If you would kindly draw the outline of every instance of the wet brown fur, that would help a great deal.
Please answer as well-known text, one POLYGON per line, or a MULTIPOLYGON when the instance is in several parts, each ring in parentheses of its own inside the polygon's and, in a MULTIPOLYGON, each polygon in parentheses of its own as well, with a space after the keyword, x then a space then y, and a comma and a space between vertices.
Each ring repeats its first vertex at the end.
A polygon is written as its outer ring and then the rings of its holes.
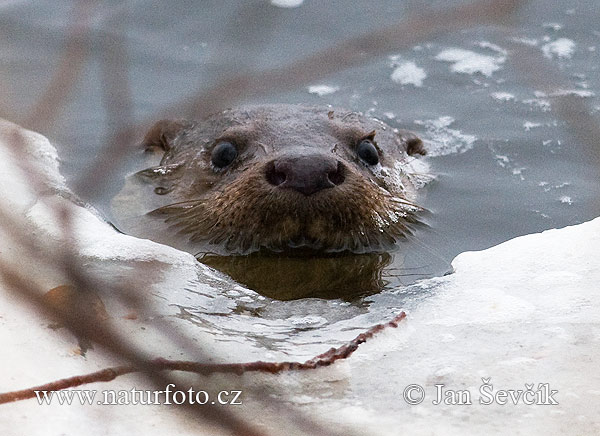
POLYGON ((200 122, 174 121, 161 121, 150 130, 144 141, 147 148, 160 148, 164 155, 159 166, 139 173, 156 185, 155 193, 165 196, 165 205, 151 212, 194 243, 222 245, 230 253, 245 253, 264 248, 275 250, 304 247, 318 250, 365 252, 385 249, 407 232, 419 209, 414 203, 415 191, 408 173, 397 175, 402 184, 390 183, 390 179, 362 162, 356 155, 356 148, 362 139, 371 139, 377 148, 383 171, 391 172, 414 158, 409 155, 425 154, 422 142, 410 132, 396 130, 381 122, 353 112, 297 105, 264 105, 225 111, 200 122), (307 196, 293 190, 280 188, 269 183, 265 176, 271 161, 289 153, 299 154, 332 155, 343 165, 344 183, 307 196), (238 157, 229 167, 216 169, 210 162, 213 147, 223 139, 235 143, 238 149, 238 157))

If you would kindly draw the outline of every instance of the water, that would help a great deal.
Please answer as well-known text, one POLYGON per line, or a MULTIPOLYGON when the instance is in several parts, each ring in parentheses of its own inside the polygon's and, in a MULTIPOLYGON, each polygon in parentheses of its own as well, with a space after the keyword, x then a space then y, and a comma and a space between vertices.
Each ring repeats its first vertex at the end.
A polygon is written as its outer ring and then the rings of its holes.
MULTIPOLYGON (((599 215, 598 150, 576 137, 556 110, 557 98, 532 83, 545 83, 543 71, 523 74, 516 47, 527 47, 550 58, 551 65, 564 75, 564 87, 585 103, 589 114, 598 120, 600 83, 598 55, 600 48, 600 13, 592 0, 572 6, 570 2, 532 1, 521 7, 510 23, 514 27, 486 26, 456 30, 367 61, 361 66, 344 70, 275 95, 245 95, 239 103, 287 102, 337 106, 368 113, 396 127, 412 130, 425 140, 431 153, 427 160, 436 179, 422 190, 421 204, 431 212, 425 218, 429 228, 420 229, 409 243, 408 262, 398 275, 391 268, 384 292, 348 301, 314 298, 283 302, 235 288, 234 284, 213 287, 211 292, 194 294, 202 283, 189 282, 186 303, 172 299, 191 320, 222 334, 221 339, 240 334, 264 350, 283 350, 288 354, 307 355, 349 335, 343 331, 375 324, 402 308, 414 307, 424 296, 402 286, 422 277, 443 274, 454 256, 463 251, 483 249, 520 235, 583 222, 599 215)), ((418 2, 351 2, 305 2, 296 8, 279 8, 266 1, 239 2, 227 1, 165 3, 133 1, 95 6, 91 13, 90 55, 55 121, 40 130, 57 144, 62 160, 62 171, 74 185, 89 174, 91 164, 120 123, 106 109, 118 107, 123 95, 102 94, 102 65, 115 48, 116 35, 125 37, 128 63, 121 66, 129 81, 133 118, 145 121, 194 92, 208 89, 224 78, 281 66, 342 41, 396 22, 421 6, 418 2)), ((29 2, 12 1, 0 6, 0 84, 2 116, 17 121, 24 119, 44 91, 59 62, 71 18, 71 1, 29 2)), ((116 175, 111 174, 104 187, 84 195, 110 217, 109 199, 118 191, 132 161, 124 158, 116 175)), ((446 7, 455 2, 440 2, 432 7, 446 7)))

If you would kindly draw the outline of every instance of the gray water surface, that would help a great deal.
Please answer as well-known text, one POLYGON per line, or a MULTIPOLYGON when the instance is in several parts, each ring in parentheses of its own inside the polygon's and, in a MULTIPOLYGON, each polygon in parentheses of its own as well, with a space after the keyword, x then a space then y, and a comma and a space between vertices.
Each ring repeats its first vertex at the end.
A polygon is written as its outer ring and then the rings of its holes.
MULTIPOLYGON (((418 303, 423 296, 402 287, 418 279, 447 273, 452 258, 463 251, 484 249, 520 235, 581 223, 600 215, 598 138, 581 141, 556 108, 557 99, 568 93, 583 104, 587 115, 599 120, 600 11, 593 0, 576 2, 539 0, 524 3, 505 26, 482 25, 425 39, 412 47, 369 59, 361 66, 328 75, 310 85, 326 85, 331 92, 320 95, 304 85, 271 96, 240 95, 239 103, 283 102, 338 106, 367 113, 397 127, 414 131, 424 139, 431 153, 427 160, 435 180, 422 190, 421 204, 430 211, 424 218, 426 224, 402 248, 405 262, 388 272, 386 289, 379 294, 350 302, 313 299, 284 302, 255 297, 241 301, 235 293, 201 296, 182 311, 226 331, 262 338, 267 349, 290 340, 294 332, 315 328, 315 342, 328 340, 322 329, 340 320, 366 315, 365 326, 387 314, 418 303), (550 93, 537 86, 545 81, 544 72, 527 69, 529 60, 520 56, 519 46, 528 48, 561 75, 564 86, 550 93), (409 62, 422 72, 420 79, 391 80, 396 68, 406 69, 409 62), (269 334, 247 329, 253 320, 279 320, 269 334), (314 318, 297 321, 291 314, 310 314, 314 318)), ((148 120, 191 94, 206 90, 228 77, 283 66, 332 45, 402 20, 420 8, 445 8, 457 2, 345 1, 305 1, 299 8, 281 9, 265 1, 152 2, 148 1, 104 2, 90 9, 89 57, 53 123, 40 130, 57 145, 62 161, 62 170, 74 186, 88 175, 92 164, 120 123, 109 111, 121 103, 123 95, 102 93, 103 66, 122 39, 128 60, 121 68, 129 83, 133 121, 148 120)), ((14 121, 24 120, 50 82, 60 60, 73 18, 71 1, 13 1, 0 5, 0 106, 3 116, 14 121)), ((117 173, 109 173, 106 183, 83 195, 110 218, 109 199, 119 190, 132 161, 116 157, 117 173)), ((186 115, 173 112, 173 119, 186 115)))

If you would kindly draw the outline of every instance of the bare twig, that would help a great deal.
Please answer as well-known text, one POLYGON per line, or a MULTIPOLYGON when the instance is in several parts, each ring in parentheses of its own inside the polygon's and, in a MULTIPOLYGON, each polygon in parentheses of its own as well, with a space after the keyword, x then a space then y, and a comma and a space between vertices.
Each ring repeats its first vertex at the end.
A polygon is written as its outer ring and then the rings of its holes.
MULTIPOLYGON (((400 21, 377 31, 349 39, 341 43, 282 67, 263 71, 256 71, 224 79, 207 90, 191 92, 189 98, 165 109, 150 119, 119 129, 109 141, 99 162, 109 161, 118 162, 131 151, 128 143, 122 139, 140 136, 142 130, 160 118, 202 118, 241 100, 260 96, 271 95, 305 85, 342 70, 367 63, 377 56, 406 48, 426 39, 450 30, 486 23, 494 23, 508 18, 525 0, 481 0, 473 3, 440 10, 429 10, 400 21)), ((94 193, 101 189, 115 169, 101 163, 100 165, 92 165, 92 169, 74 190, 88 198, 94 198, 94 193)))
POLYGON ((58 67, 45 91, 30 111, 29 115, 21 123, 34 130, 43 131, 60 115, 60 108, 66 107, 66 100, 70 92, 74 87, 88 57, 90 49, 88 30, 88 24, 93 4, 93 0, 79 0, 73 3, 72 16, 73 23, 69 30, 62 57, 59 61, 58 67))
MULTIPOLYGON (((290 371, 314 369, 331 365, 338 360, 347 358, 363 343, 385 328, 396 328, 400 322, 407 316, 402 312, 387 323, 375 325, 341 347, 331 349, 305 362, 268 362, 260 361, 244 363, 237 363, 211 364, 188 361, 177 361, 160 358, 155 359, 149 362, 153 371, 163 371, 167 370, 191 372, 206 375, 216 373, 233 373, 239 375, 248 372, 265 372, 273 374, 290 371)), ((97 382, 109 382, 122 375, 142 371, 137 367, 130 364, 105 369, 88 374, 66 378, 35 387, 22 390, 4 393, 0 393, 0 404, 34 398, 35 392, 44 391, 55 391, 97 382)))

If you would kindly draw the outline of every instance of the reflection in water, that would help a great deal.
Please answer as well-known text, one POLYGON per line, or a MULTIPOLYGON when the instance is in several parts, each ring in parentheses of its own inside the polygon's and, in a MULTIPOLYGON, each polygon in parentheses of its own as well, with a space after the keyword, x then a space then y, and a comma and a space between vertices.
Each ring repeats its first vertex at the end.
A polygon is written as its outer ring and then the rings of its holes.
POLYGON ((261 253, 256 253, 246 256, 228 256, 204 255, 200 261, 227 274, 236 281, 265 296, 279 300, 290 300, 311 297, 332 299, 337 298, 348 300, 380 292, 386 283, 382 276, 382 269, 390 264, 392 257, 389 253, 375 253, 358 255, 348 254, 310 256, 301 256, 261 253))

